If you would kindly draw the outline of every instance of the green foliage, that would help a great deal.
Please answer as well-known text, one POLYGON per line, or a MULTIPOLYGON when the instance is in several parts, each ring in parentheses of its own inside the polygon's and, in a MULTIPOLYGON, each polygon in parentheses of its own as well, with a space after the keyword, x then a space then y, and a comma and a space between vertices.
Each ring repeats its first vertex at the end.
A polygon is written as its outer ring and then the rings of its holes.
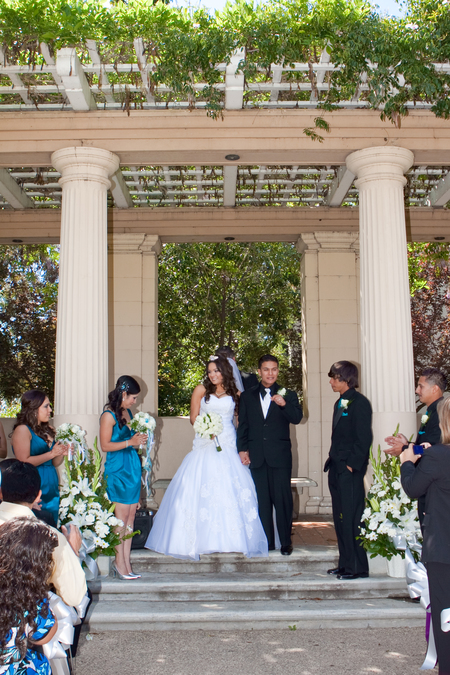
POLYGON ((43 389, 53 401, 56 328, 56 307, 58 283, 58 268, 59 252, 57 247, 42 245, 2 246, 0 260, 0 397, 9 404, 20 397, 24 391, 36 388, 43 389))
POLYGON ((408 257, 411 293, 411 312, 413 335, 413 342, 416 379, 424 368, 430 366, 439 368, 450 374, 450 323, 449 319, 450 305, 449 287, 450 279, 450 246, 446 243, 416 243, 408 245, 408 257))
MULTIPOLYGON (((381 17, 366 0, 268 0, 261 4, 254 4, 253 0, 237 0, 212 16, 203 8, 192 13, 152 0, 133 0, 108 4, 95 0, 0 0, 0 41, 6 56, 12 63, 43 63, 38 44, 47 42, 52 52, 67 46, 76 47, 82 60, 89 60, 86 39, 96 39, 103 62, 137 62, 132 40, 142 37, 147 58, 156 68, 151 77, 151 89, 163 83, 174 91, 167 100, 206 101, 207 112, 215 118, 221 114, 224 94, 214 86, 223 81, 223 74, 215 68, 217 63, 229 61, 236 48, 246 49, 239 67, 247 82, 270 80, 272 63, 318 62, 322 50, 326 47, 333 63, 340 68, 330 77, 328 92, 317 93, 314 69, 306 73, 287 73, 286 77, 299 101, 303 95, 296 85, 309 81, 323 110, 333 110, 339 102, 351 99, 364 81, 363 98, 371 108, 382 110, 382 115, 398 125, 407 111, 405 104, 408 100, 428 102, 436 116, 447 118, 450 114, 450 101, 447 92, 450 76, 435 70, 432 62, 448 62, 450 51, 450 22, 448 4, 439 0, 410 0, 406 19, 381 17), (195 81, 207 84, 202 91, 195 91, 195 81)), ((134 91, 124 102, 124 108, 142 103, 142 94, 134 91)), ((304 131, 314 140, 322 140, 314 127, 304 131)), ((119 72, 110 74, 111 84, 123 82, 119 72)), ((249 93, 255 102, 263 102, 266 95, 249 93)), ((136 84, 141 75, 136 72, 136 84)))
POLYGON ((237 352, 237 363, 242 370, 254 372, 260 356, 271 351, 280 358, 280 383, 301 392, 301 353, 300 316, 300 257, 292 244, 235 243, 221 244, 166 244, 160 256, 159 267, 159 379, 160 415, 188 414, 190 398, 193 388, 204 378, 204 366, 207 359, 221 344, 229 344, 237 352))

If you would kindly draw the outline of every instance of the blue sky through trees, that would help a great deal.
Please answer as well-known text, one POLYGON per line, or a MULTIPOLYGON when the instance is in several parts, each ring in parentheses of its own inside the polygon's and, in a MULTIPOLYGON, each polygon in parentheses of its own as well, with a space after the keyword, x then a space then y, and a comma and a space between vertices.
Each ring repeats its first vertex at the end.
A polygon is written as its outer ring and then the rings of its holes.
MULTIPOLYGON (((212 10, 222 10, 228 0, 173 0, 173 4, 180 6, 201 6, 206 7, 212 10)), ((382 14, 386 13, 395 16, 402 16, 404 13, 402 6, 395 0, 379 0, 370 3, 374 6, 378 6, 378 7, 382 14)))

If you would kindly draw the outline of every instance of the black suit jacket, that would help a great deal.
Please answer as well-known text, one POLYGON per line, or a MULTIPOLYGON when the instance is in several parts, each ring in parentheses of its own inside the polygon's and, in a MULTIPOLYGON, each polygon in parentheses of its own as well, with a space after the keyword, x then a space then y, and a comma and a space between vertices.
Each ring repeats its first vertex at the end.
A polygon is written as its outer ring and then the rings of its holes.
MULTIPOLYGON (((260 388, 259 384, 241 394, 239 406, 239 424, 237 432, 237 443, 238 451, 249 451, 252 469, 262 466, 264 459, 271 468, 292 468, 292 461, 290 431, 290 424, 299 424, 303 416, 302 410, 295 392, 287 390, 285 397, 286 405, 282 408, 275 403, 271 402, 266 419, 263 415, 260 396, 260 388)), ((272 396, 281 388, 276 382, 271 388, 272 396)))
POLYGON ((324 468, 327 472, 331 461, 335 465, 338 472, 343 472, 348 466, 357 471, 365 471, 369 460, 370 448, 373 440, 372 427, 372 409, 369 400, 354 389, 349 389, 336 402, 334 407, 332 435, 329 456, 324 468), (342 398, 350 401, 346 409, 339 408, 339 402, 342 398))
POLYGON ((450 503, 450 446, 441 444, 428 448, 424 453, 418 466, 409 461, 402 464, 401 469, 401 480, 403 488, 409 497, 415 499, 425 494, 425 514, 423 522, 423 540, 422 561, 427 562, 438 562, 450 564, 450 529, 449 525, 450 503))
POLYGON ((441 437, 441 431, 439 425, 439 419, 437 411, 437 404, 443 399, 441 398, 433 402, 427 409, 427 413, 429 413, 429 417, 427 422, 425 425, 421 425, 418 432, 415 443, 419 444, 427 442, 433 445, 440 443, 441 437))

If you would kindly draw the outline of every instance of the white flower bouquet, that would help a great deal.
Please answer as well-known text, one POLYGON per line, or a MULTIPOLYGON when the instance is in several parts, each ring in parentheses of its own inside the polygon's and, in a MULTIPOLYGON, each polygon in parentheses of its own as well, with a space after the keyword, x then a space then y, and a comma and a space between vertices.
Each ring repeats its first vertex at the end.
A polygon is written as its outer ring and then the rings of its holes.
POLYGON ((69 460, 72 459, 73 450, 78 450, 84 460, 86 445, 86 431, 82 429, 79 425, 67 423, 64 423, 56 429, 55 441, 69 446, 69 460))
POLYGON ((153 433, 156 427, 156 420, 148 413, 141 412, 136 413, 136 414, 128 425, 131 430, 137 433, 153 433))
POLYGON ((115 555, 115 547, 121 542, 121 538, 115 531, 116 526, 123 526, 123 522, 114 516, 114 504, 109 501, 106 492, 106 480, 103 476, 101 458, 96 439, 94 443, 94 450, 88 450, 86 458, 82 459, 78 457, 72 463, 65 457, 65 473, 60 492, 61 497, 59 515, 61 525, 72 523, 79 527, 83 539, 89 547, 90 556, 94 559, 100 554, 111 556, 115 555))
POLYGON ((387 457, 382 462, 380 446, 378 449, 378 455, 375 459, 372 449, 370 455, 374 476, 374 481, 366 498, 366 506, 362 518, 361 537, 364 547, 372 558, 379 555, 389 560, 399 553, 404 557, 406 547, 416 551, 417 545, 422 538, 417 510, 417 503, 408 497, 401 486, 400 477, 400 460, 396 457, 387 457))
POLYGON ((222 418, 219 414, 212 412, 206 413, 197 416, 193 426, 196 433, 203 439, 214 439, 215 445, 218 452, 222 451, 217 437, 223 430, 223 425, 222 418))

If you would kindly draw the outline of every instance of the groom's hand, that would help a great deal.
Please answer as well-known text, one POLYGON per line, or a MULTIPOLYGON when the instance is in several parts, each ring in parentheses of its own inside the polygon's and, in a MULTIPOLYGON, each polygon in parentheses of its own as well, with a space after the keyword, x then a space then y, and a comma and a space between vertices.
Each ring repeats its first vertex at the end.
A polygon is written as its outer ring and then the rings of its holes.
POLYGON ((242 464, 245 465, 249 465, 250 463, 249 451, 240 451, 239 454, 241 461, 242 464))
POLYGON ((272 401, 278 405, 278 406, 283 407, 286 405, 286 402, 283 396, 276 394, 271 398, 272 401))

